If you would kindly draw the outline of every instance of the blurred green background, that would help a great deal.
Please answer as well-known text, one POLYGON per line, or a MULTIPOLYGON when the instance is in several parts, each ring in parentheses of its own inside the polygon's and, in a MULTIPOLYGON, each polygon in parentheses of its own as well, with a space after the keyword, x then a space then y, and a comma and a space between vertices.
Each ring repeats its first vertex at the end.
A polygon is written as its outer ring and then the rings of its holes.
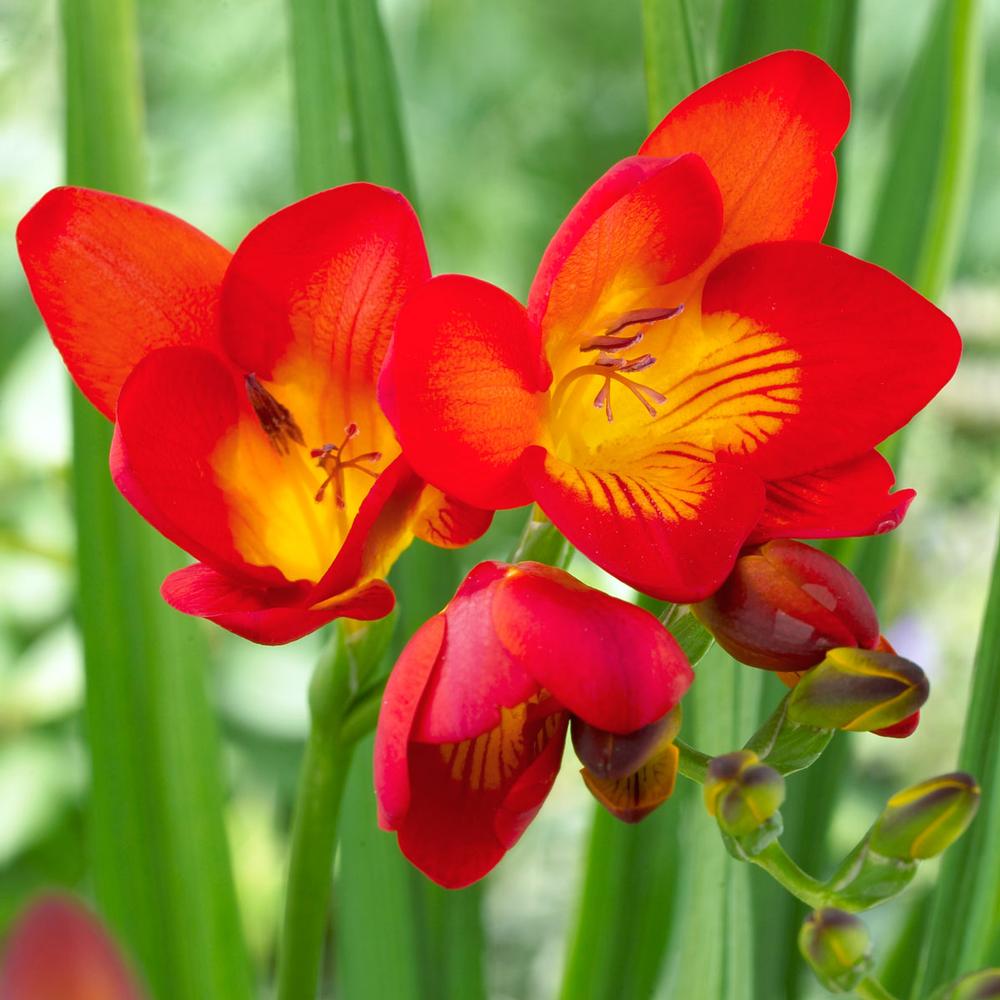
MULTIPOLYGON (((0 0, 0 381, 0 935, 13 912, 39 887, 53 883, 88 892, 84 831, 88 778, 81 717, 83 683, 79 639, 73 623, 73 530, 69 507, 69 388, 60 362, 40 326, 16 259, 12 232, 20 216, 63 175, 61 61, 57 4, 48 0, 0 0)), ((494 281, 523 298, 544 245, 573 202, 614 161, 633 152, 647 131, 639 4, 583 0, 479 2, 472 0, 389 0, 383 7, 402 92, 405 131, 434 270, 462 270, 494 281)), ((898 652, 921 663, 932 679, 932 696, 916 736, 904 742, 854 736, 855 759, 833 831, 834 851, 846 852, 892 790, 954 764, 1000 500, 1000 0, 985 3, 986 83, 971 212, 953 283, 942 301, 965 335, 966 351, 957 377, 913 427, 898 480, 920 494, 894 544, 882 620, 898 652)), ((145 0, 139 4, 152 202, 184 217, 232 248, 258 219, 296 198, 286 9, 280 0, 145 0)), ((306 721, 305 689, 318 646, 315 636, 279 650, 258 648, 205 626, 212 653, 209 687, 223 734, 228 829, 243 922, 258 978, 264 982, 273 959, 292 798, 306 721)), ((557 991, 593 806, 573 767, 566 767, 542 815, 485 885, 482 897, 486 980, 494 1000, 548 998, 557 991)), ((889 148, 889 122, 935 0, 868 0, 859 6, 853 117, 842 174, 843 247, 863 252, 889 148)), ((387 963, 406 960, 396 922, 418 936, 450 913, 414 874, 404 909, 381 913, 387 963)), ((506 555, 523 515, 502 516, 495 531, 460 562, 506 555)), ((347 811, 344 837, 385 843, 379 864, 395 863, 393 841, 347 811)), ((872 916, 875 933, 889 939, 906 906, 895 902, 872 916)), ((578 560, 578 573, 619 593, 621 588, 578 560)), ((441 996, 430 972, 421 987, 426 998, 441 996)), ((922 868, 920 882, 933 879, 934 864, 922 868)), ((367 794, 360 770, 354 798, 367 794)), ((427 561, 419 547, 406 558, 427 561)))

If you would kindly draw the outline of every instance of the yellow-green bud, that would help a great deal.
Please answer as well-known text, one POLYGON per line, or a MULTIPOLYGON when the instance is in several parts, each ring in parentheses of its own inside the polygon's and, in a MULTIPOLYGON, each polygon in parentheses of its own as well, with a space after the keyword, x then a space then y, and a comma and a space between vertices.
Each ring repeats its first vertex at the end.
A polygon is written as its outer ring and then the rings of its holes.
POLYGON ((873 963, 871 953, 871 939, 865 924, 856 916, 834 908, 824 908, 813 912, 802 925, 798 940, 800 951, 822 984, 830 991, 836 993, 850 992, 870 971, 873 963))
POLYGON ((788 704, 788 716, 793 722, 822 728, 855 731, 872 731, 893 726, 914 713, 927 699, 929 688, 927 677, 918 665, 891 653, 857 648, 838 648, 827 653, 823 661, 805 674, 791 693, 788 704))
POLYGON ((936 856, 952 844, 968 827, 979 807, 980 787, 969 774, 955 772, 932 778, 896 793, 889 800, 884 811, 872 828, 869 843, 872 850, 888 857, 906 860, 919 860, 936 856))
POLYGON ((968 974, 942 988, 934 993, 931 1000, 998 1000, 1000 996, 1000 968, 990 968, 968 974))
POLYGON ((753 751, 741 750, 713 758, 709 764, 704 788, 705 802, 708 812, 715 817, 723 831, 733 837, 744 837, 759 829, 777 813, 785 798, 785 783, 782 775, 769 766, 761 763, 753 751))

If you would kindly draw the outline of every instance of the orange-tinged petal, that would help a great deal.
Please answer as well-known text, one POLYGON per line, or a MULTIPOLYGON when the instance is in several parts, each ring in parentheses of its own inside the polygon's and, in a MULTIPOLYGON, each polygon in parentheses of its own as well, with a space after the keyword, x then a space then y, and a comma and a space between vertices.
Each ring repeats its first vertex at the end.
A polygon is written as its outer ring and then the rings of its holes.
POLYGON ((7 940, 0 963, 0 1000, 142 1000, 143 995, 115 944, 94 916, 72 898, 58 895, 40 897, 16 922, 7 940))
POLYGON ((656 302, 656 297, 664 288, 701 265, 717 243, 722 223, 722 208, 717 185, 702 159, 693 155, 679 155, 671 159, 631 157, 616 164, 582 197, 554 236, 541 261, 529 298, 529 315, 540 324, 548 360, 557 374, 569 363, 572 368, 580 364, 579 347, 582 337, 600 335, 624 313, 639 307, 656 305, 677 306, 677 301, 656 302))
POLYGON ((674 790, 679 760, 679 750, 671 743, 636 771, 626 777, 615 779, 599 777, 585 767, 580 770, 585 784, 602 806, 618 819, 627 823, 637 823, 668 799, 674 790))
POLYGON ((515 466, 525 448, 540 439, 550 374, 542 356, 538 331, 518 302, 493 285, 466 276, 446 275, 435 278, 414 293, 403 307, 379 388, 380 401, 392 421, 407 458, 419 475, 450 495, 477 506, 495 509, 520 506, 531 501, 515 466))
POLYGON ((48 192, 22 221, 17 230, 18 249, 33 295, 55 343, 80 390, 106 417, 113 418, 120 388, 133 367, 152 350, 169 345, 194 345, 219 350, 218 302, 223 275, 230 258, 229 252, 192 226, 156 208, 107 193, 80 188, 64 187, 48 192))
POLYGON ((725 216, 723 236, 711 259, 715 263, 744 246, 765 241, 791 239, 820 240, 828 222, 836 187, 836 169, 832 153, 849 124, 850 100, 842 81, 826 63, 807 52, 787 51, 770 55, 716 78, 680 103, 653 131, 639 150, 641 155, 664 157, 693 151, 704 159, 720 187, 725 216))
POLYGON ((413 531, 417 537, 439 547, 448 548, 464 546, 479 538, 487 531, 493 519, 493 511, 471 506, 451 497, 430 485, 424 487, 420 500, 420 506, 414 517, 413 531))
POLYGON ((763 505, 764 484, 754 475, 730 464, 698 461, 684 454, 660 453, 620 461, 612 468, 574 466, 536 447, 526 454, 522 469, 541 507, 572 543, 603 568, 634 588, 660 599, 681 602, 699 601, 713 592, 727 576, 747 535, 759 518, 763 505))

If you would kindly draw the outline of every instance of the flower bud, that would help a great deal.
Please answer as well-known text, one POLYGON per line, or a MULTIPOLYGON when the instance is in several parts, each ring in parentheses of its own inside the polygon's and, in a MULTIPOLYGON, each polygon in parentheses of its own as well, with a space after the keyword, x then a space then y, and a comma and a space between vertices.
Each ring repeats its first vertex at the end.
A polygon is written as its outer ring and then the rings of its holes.
POLYGON ((785 779, 772 768, 760 762, 756 754, 749 750, 741 750, 713 758, 709 764, 704 789, 705 802, 708 812, 715 817, 724 832, 735 838, 745 837, 760 829, 777 813, 785 797, 785 779))
POLYGON ((835 908, 824 908, 815 911, 805 920, 800 931, 798 941, 800 951, 822 984, 831 992, 844 993, 852 991, 870 971, 873 965, 870 936, 866 926, 858 917, 835 908))
POLYGON ((795 722, 818 727, 851 731, 870 731, 895 726, 922 706, 929 693, 928 679, 919 666, 894 654, 863 649, 841 648, 829 651, 823 661, 803 676, 789 697, 788 716, 795 722))
POLYGON ((637 823, 665 802, 674 790, 679 762, 678 748, 669 740, 664 742, 662 738, 654 753, 633 772, 616 779, 599 777, 585 767, 580 770, 587 787, 602 806, 616 818, 625 823, 637 823))
POLYGON ((736 659, 752 666, 781 671, 799 671, 818 664, 828 650, 840 647, 873 648, 879 640, 879 628, 875 608, 858 579, 832 557, 806 544, 789 540, 774 540, 744 550, 726 581, 713 596, 693 606, 694 613, 713 634, 720 645, 736 659))
POLYGON ((998 1000, 1000 996, 1000 968, 990 968, 968 974, 953 982, 943 987, 932 995, 931 1000, 998 1000))
POLYGON ((590 725, 577 717, 573 717, 571 732, 574 749, 579 759, 589 772, 597 778, 615 780, 624 778, 636 771, 658 752, 673 742, 680 728, 682 710, 678 706, 660 719, 636 731, 626 734, 615 734, 590 725))
POLYGON ((921 860, 939 855, 962 834, 971 822, 979 806, 981 788, 969 774, 955 772, 932 778, 897 793, 890 798, 884 811, 872 828, 869 843, 872 850, 887 857, 905 860, 921 860))

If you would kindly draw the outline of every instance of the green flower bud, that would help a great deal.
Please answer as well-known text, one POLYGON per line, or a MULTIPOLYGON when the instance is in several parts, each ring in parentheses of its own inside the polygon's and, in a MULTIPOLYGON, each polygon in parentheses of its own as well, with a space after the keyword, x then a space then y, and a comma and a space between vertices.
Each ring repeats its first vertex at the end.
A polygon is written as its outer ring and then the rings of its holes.
POLYGON ((824 908, 813 912, 802 925, 798 940, 800 951, 822 984, 833 993, 850 993, 871 970, 873 963, 871 952, 871 940, 865 924, 856 916, 834 908, 824 908))
POLYGON ((871 731, 893 726, 920 708, 927 699, 929 688, 926 676, 919 666, 892 653, 854 648, 840 648, 828 652, 822 662, 804 675, 789 697, 788 717, 796 723, 823 728, 853 731, 871 731))
POLYGON ((990 968, 968 974, 940 989, 932 995, 931 1000, 997 1000, 1000 996, 1000 968, 990 968))
POLYGON ((761 829, 778 811, 785 798, 785 785, 783 777, 771 767, 760 763, 758 756, 751 750, 741 750, 713 758, 709 764, 704 789, 705 802, 708 812, 716 818, 722 831, 735 838, 743 838, 761 829))
POLYGON ((908 860, 926 859, 940 854, 962 834, 971 822, 979 806, 980 790, 974 778, 965 773, 955 772, 932 778, 903 790, 892 796, 872 829, 869 844, 872 850, 887 857, 908 860))

